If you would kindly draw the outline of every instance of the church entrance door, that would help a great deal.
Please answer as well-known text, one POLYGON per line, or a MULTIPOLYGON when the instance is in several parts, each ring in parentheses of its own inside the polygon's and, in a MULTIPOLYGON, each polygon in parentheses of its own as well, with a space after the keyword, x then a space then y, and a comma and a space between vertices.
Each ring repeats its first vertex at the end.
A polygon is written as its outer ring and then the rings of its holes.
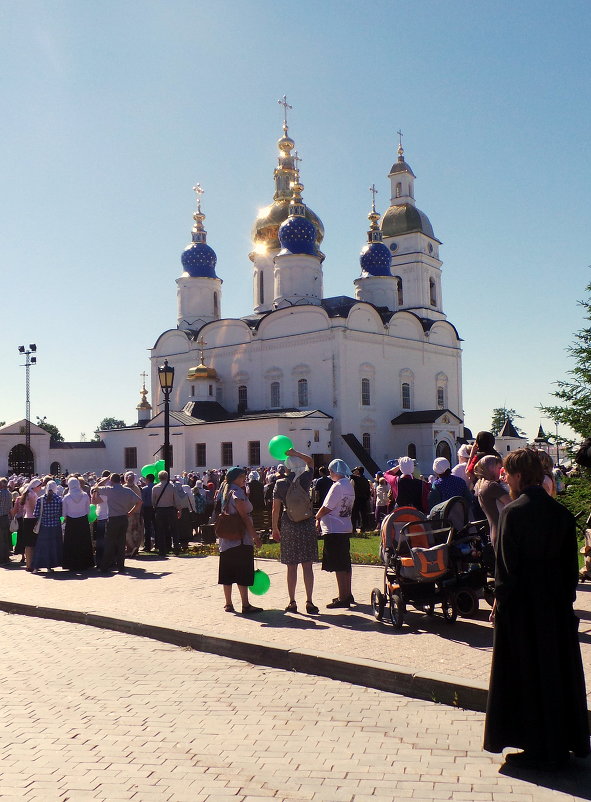
POLYGON ((451 449, 449 445, 446 441, 441 441, 437 444, 436 453, 436 457, 445 457, 452 465, 451 453, 451 449))

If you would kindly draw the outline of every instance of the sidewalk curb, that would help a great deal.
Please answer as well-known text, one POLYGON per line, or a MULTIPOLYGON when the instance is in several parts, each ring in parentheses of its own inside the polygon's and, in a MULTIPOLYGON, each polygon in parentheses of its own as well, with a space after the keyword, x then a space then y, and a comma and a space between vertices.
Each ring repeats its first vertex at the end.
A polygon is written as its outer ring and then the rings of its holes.
POLYGON ((316 675, 356 685, 485 713, 488 688, 485 683, 457 679, 448 675, 426 672, 414 672, 408 668, 377 661, 298 649, 290 649, 253 639, 236 639, 202 633, 196 630, 183 630, 159 626, 92 613, 0 600, 0 611, 8 613, 75 623, 147 638, 208 653, 246 661, 253 664, 316 675))

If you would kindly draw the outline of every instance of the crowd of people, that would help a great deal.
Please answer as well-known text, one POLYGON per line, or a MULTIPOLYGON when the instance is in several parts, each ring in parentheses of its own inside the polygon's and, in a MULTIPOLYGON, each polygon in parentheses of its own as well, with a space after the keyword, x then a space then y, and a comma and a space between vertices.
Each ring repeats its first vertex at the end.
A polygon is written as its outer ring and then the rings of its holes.
MULTIPOLYGON (((461 445, 454 469, 445 457, 436 457, 429 478, 419 474, 414 460, 404 455, 369 480, 362 466, 352 469, 340 458, 315 472, 312 457, 290 448, 283 465, 253 470, 244 467, 169 475, 166 471, 139 477, 133 472, 58 476, 0 478, 0 564, 7 564, 14 553, 28 572, 53 571, 57 566, 70 571, 125 572, 125 558, 153 550, 161 557, 185 552, 199 528, 213 521, 220 551, 218 582, 223 588, 225 612, 235 613, 233 586, 237 586, 243 616, 258 615, 263 609, 252 604, 248 593, 255 576, 255 547, 261 547, 261 533, 253 520, 267 510, 271 537, 280 544, 280 560, 286 567, 287 613, 297 613, 298 565, 302 571, 307 615, 320 614, 314 599, 314 563, 319 561, 318 538, 323 537, 322 570, 335 573, 337 596, 325 606, 332 610, 353 605, 350 536, 378 527, 386 514, 397 507, 410 506, 425 513, 453 497, 463 498, 473 520, 487 519, 490 538, 496 554, 496 587, 491 619, 495 625, 491 682, 486 721, 485 748, 496 753, 509 745, 524 750, 507 757, 508 761, 535 768, 563 767, 571 752, 584 757, 590 751, 583 668, 573 607, 578 579, 577 540, 574 516, 554 498, 564 490, 564 472, 543 452, 522 448, 501 459, 491 433, 480 432, 472 446, 461 445), (531 615, 532 603, 542 588, 552 597, 542 616, 531 615)), ((591 439, 584 454, 591 468, 591 439)))

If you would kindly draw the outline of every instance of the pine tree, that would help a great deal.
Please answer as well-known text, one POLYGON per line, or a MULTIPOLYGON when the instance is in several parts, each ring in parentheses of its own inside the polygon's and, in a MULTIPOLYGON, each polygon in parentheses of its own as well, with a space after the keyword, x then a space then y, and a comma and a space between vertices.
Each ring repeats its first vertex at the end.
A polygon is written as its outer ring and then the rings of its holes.
MULTIPOLYGON (((503 407, 493 409, 492 414, 491 426, 490 430, 492 434, 496 436, 500 434, 506 420, 510 420, 513 424, 518 419, 524 418, 513 409, 503 407)), ((517 430, 521 435, 522 433, 518 428, 517 430)))
MULTIPOLYGON (((567 348, 567 353, 575 360, 575 367, 567 373, 571 379, 556 382, 558 389, 552 394, 561 404, 540 407, 542 412, 556 422, 566 425, 583 437, 591 436, 591 299, 579 302, 585 311, 584 318, 590 325, 576 333, 574 344, 567 348)), ((586 287, 587 292, 591 294, 591 282, 586 287)))

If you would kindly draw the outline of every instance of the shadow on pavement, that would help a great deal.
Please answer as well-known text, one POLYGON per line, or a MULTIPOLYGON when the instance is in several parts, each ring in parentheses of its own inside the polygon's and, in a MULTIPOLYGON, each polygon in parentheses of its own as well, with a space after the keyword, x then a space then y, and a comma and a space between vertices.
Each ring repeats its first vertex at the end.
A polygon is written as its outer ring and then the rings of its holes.
MULTIPOLYGON (((115 575, 116 571, 110 571, 106 573, 99 572, 96 568, 86 572, 54 569, 53 573, 44 572, 38 576, 54 580, 63 581, 94 579, 98 578, 107 579, 115 575)), ((125 574, 131 578, 136 579, 160 579, 171 574, 171 572, 148 571, 144 568, 126 567, 125 574)))
POLYGON ((310 629, 328 629, 327 625, 318 621, 319 616, 309 616, 305 614, 296 613, 286 614, 282 611, 270 609, 263 612, 264 618, 259 619, 261 624, 261 628, 275 628, 301 630, 310 629))
POLYGON ((566 769, 554 772, 546 772, 520 768, 514 765, 505 763, 501 767, 498 773, 556 791, 568 794, 581 799, 591 799, 591 758, 584 759, 573 759, 571 763, 566 769))

